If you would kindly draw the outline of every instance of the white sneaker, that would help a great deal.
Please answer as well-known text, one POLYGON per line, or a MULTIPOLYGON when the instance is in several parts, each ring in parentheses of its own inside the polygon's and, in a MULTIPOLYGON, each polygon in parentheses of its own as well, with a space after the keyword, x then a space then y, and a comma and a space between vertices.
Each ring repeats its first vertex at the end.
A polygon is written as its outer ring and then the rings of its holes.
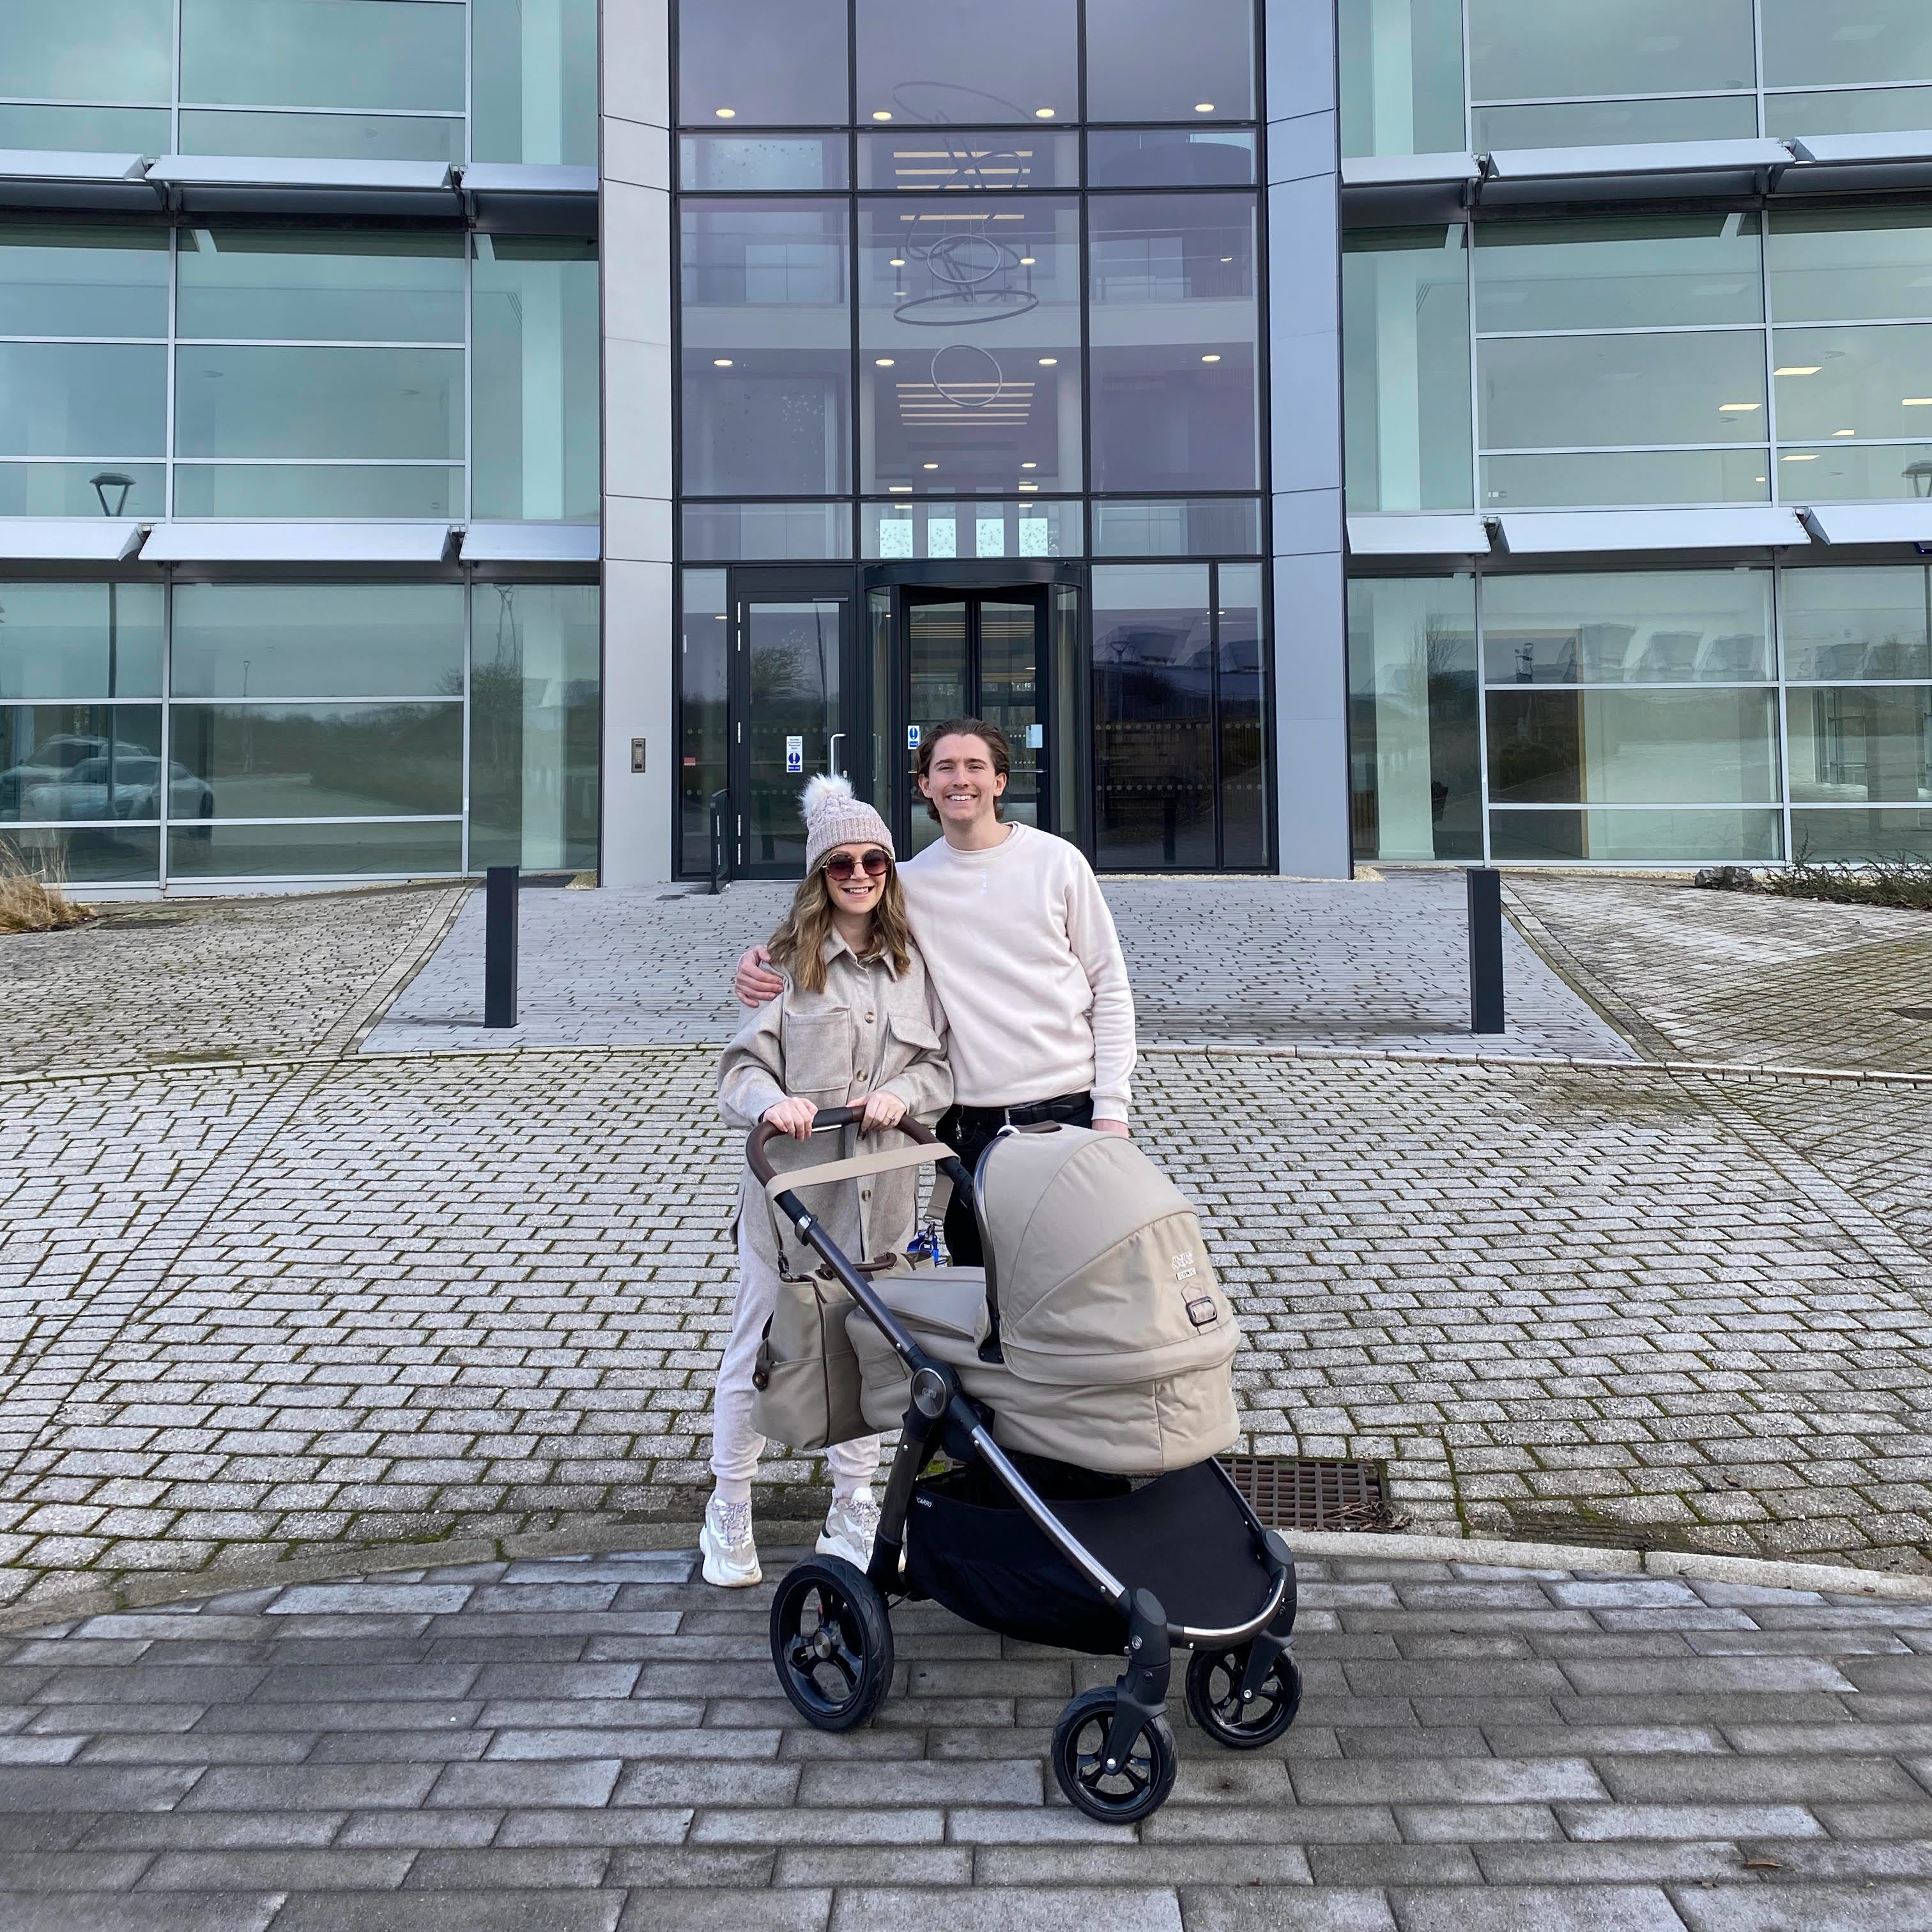
POLYGON ((706 1582, 724 1588, 740 1588, 758 1585, 763 1579, 752 1529, 750 1503, 727 1503, 715 1491, 707 1504, 700 1535, 700 1547, 704 1557, 703 1576, 706 1582))
POLYGON ((835 1501, 816 1545, 818 1553, 842 1558, 863 1573, 868 1565, 880 1520, 880 1510, 868 1491, 860 1491, 847 1499, 835 1501))

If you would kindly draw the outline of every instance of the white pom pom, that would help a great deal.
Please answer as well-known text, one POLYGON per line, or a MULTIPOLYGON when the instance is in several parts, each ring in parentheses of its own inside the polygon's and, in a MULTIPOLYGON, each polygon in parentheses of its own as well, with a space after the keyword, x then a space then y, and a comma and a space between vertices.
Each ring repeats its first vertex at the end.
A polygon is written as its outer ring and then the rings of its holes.
POLYGON ((842 776, 821 774, 813 776, 805 788, 800 801, 801 817, 808 823, 825 803, 833 801, 849 801, 854 796, 850 782, 842 776))

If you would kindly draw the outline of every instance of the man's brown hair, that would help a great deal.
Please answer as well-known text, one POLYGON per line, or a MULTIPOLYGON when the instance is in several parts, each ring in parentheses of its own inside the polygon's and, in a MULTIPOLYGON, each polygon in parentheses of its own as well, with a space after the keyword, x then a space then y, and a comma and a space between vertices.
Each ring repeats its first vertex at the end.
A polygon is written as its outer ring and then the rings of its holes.
MULTIPOLYGON (((1010 778, 1011 766, 1011 747, 1004 732, 998 727, 976 717, 957 716, 944 720, 922 737, 915 766, 916 778, 928 779, 932 761, 938 742, 950 736, 961 735, 978 737, 986 743, 996 776, 1010 778)), ((927 799, 928 815, 936 823, 940 819, 935 801, 927 799)), ((995 799, 995 814, 999 815, 999 801, 995 799)))

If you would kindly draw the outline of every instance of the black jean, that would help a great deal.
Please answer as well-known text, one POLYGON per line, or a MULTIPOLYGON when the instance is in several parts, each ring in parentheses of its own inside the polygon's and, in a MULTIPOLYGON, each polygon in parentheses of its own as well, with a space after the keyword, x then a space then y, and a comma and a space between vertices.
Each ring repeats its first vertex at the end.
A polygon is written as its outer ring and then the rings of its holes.
MULTIPOLYGON (((1091 1093, 1080 1093, 1010 1109, 953 1106, 942 1117, 937 1128, 938 1136, 957 1151, 970 1176, 975 1173, 982 1154, 1005 1125, 1022 1126, 1051 1120, 1090 1128, 1094 1115, 1091 1093)), ((950 1262, 958 1266, 983 1266, 984 1258, 976 1215, 968 1202, 956 1191, 947 1208, 943 1229, 950 1262)))

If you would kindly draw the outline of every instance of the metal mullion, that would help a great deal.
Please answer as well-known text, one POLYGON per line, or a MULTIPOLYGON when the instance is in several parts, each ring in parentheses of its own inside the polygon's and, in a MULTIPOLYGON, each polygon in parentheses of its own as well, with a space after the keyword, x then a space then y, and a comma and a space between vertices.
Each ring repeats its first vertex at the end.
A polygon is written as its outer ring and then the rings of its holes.
POLYGON ((164 466, 164 516, 172 519, 175 508, 174 465, 176 444, 177 378, 180 224, 170 222, 168 233, 168 275, 165 388, 165 418, 164 466))
POLYGON ((0 334, 0 343, 23 345, 69 344, 80 346, 154 346, 163 339, 152 335, 88 336, 43 334, 0 334))
POLYGON ((170 875, 170 850, 172 825, 172 795, 171 769, 173 710, 172 664, 174 620, 174 586, 171 567, 166 572, 164 586, 164 619, 161 674, 160 796, 158 808, 160 825, 158 842, 157 889, 165 896, 170 875))
POLYGON ((1474 642, 1479 806, 1481 862, 1486 866, 1493 863, 1490 830, 1490 774, 1487 739, 1487 700, 1489 688, 1486 676, 1486 641, 1484 608, 1485 572, 1472 565, 1472 586, 1474 642))
MULTIPOLYGON (((1703 324, 1661 324, 1572 328, 1545 328, 1514 331, 1490 329, 1480 332, 1476 339, 1484 340, 1646 336, 1692 334, 1702 335, 1741 332, 1766 326, 1761 317, 1758 321, 1703 324)), ((1847 326, 1865 326, 1862 322, 1847 326)))
POLYGON ((1696 88, 1645 93, 1622 93, 1576 95, 1471 99, 1471 106, 1498 107, 1612 104, 1656 100, 1699 100, 1713 98, 1736 98, 1758 92, 1754 88, 1696 88))
POLYGON ((464 319, 463 403, 464 418, 462 502, 466 524, 473 514, 474 353, 474 274, 476 248, 473 234, 465 237, 464 264, 464 319))
MULTIPOLYGON (((1461 92, 1466 152, 1475 152, 1473 89, 1472 43, 1470 28, 1468 0, 1458 0, 1462 60, 1461 92)), ((1340 109, 1340 89, 1337 86, 1337 116, 1339 134, 1340 109)), ((1339 70, 1340 35, 1337 32, 1337 64, 1339 70)), ((1413 99, 1412 89, 1412 117, 1413 112, 1413 99)))
MULTIPOLYGON (((384 108, 361 106, 316 106, 279 103, 245 103, 201 101, 182 99, 178 104, 179 112, 284 114, 311 118, 337 118, 350 116, 376 118, 461 119, 465 111, 424 108, 384 108)), ((419 0, 419 3, 434 4, 434 0, 419 0)))
POLYGON ((186 0, 175 0, 172 11, 172 44, 170 69, 172 83, 170 106, 171 150, 178 154, 181 151, 181 103, 182 93, 183 51, 182 14, 186 0))
POLYGON ((1209 616, 1210 770, 1213 808, 1214 870, 1226 870, 1223 780, 1222 768, 1220 644, 1220 563, 1217 559, 1209 562, 1209 616))
POLYGON ((389 351, 418 349, 442 352, 466 350, 467 340, 366 340, 335 338, 308 339, 274 338, 226 338, 193 335, 182 339, 190 346, 310 349, 362 349, 389 351))
POLYGON ((1753 0, 1751 10, 1753 25, 1756 124, 1760 136, 1762 136, 1766 124, 1765 88, 1766 74, 1762 0, 1753 0))
POLYGON ((1479 454, 1495 456, 1523 456, 1634 453, 1696 453, 1701 452, 1746 451, 1765 446, 1761 439, 1738 444, 1644 444, 1630 443, 1587 446, 1479 446, 1479 454))
MULTIPOLYGON (((470 871, 471 797, 471 730, 472 706, 473 614, 475 572, 473 566, 465 572, 462 678, 463 684, 461 746, 461 836, 460 852, 460 868, 466 877, 470 871)), ((518 856, 521 858, 520 840, 518 856)))

